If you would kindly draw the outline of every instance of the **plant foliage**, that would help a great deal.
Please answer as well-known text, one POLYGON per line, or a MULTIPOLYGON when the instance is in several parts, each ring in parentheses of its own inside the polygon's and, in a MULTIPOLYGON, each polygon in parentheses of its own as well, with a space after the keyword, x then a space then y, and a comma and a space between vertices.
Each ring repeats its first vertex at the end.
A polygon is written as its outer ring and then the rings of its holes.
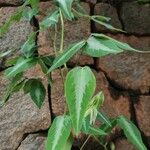
MULTIPOLYGON (((30 34, 26 42, 22 46, 20 50, 20 55, 8 62, 9 66, 5 71, 5 75, 11 81, 1 102, 3 106, 13 93, 23 89, 24 93, 30 95, 33 101, 40 110, 44 102, 46 94, 46 90, 42 81, 39 77, 29 79, 24 77, 25 72, 38 64, 41 66, 41 69, 47 79, 50 86, 52 85, 51 72, 59 68, 61 72, 62 78, 64 80, 66 102, 68 107, 68 112, 65 112, 64 115, 56 117, 53 122, 49 130, 46 146, 46 150, 70 150, 73 142, 74 136, 77 136, 81 133, 91 136, 97 139, 102 139, 106 136, 118 125, 124 132, 129 141, 139 150, 147 150, 142 140, 140 132, 134 124, 125 117, 121 116, 111 119, 103 112, 101 111, 104 101, 104 95, 102 91, 94 95, 96 84, 96 80, 94 75, 89 67, 75 67, 68 73, 65 80, 61 67, 65 66, 67 68, 66 64, 75 54, 85 54, 92 57, 102 57, 108 55, 117 54, 126 51, 133 51, 140 52, 127 44, 116 40, 103 34, 92 33, 88 39, 84 39, 73 44, 70 44, 66 50, 64 50, 64 22, 67 20, 71 21, 83 17, 98 23, 111 30, 118 32, 125 32, 112 26, 109 22, 111 18, 96 15, 90 16, 86 13, 79 0, 53 0, 53 4, 56 6, 54 10, 47 15, 39 24, 39 30, 30 34), (39 32, 50 28, 55 31, 54 44, 55 55, 40 55, 38 52, 38 47, 36 43, 36 38, 39 32), (60 48, 56 47, 57 31, 57 25, 61 23, 61 31, 60 48), (96 121, 101 122, 102 126, 95 126, 96 121)), ((23 5, 19 7, 16 11, 0 28, 0 36, 3 36, 9 29, 12 24, 24 19, 31 21, 35 17, 41 13, 39 7, 39 0, 25 0, 23 5)), ((0 59, 10 54, 14 50, 9 50, 0 54, 0 59)), ((150 2, 147 0, 139 0, 140 2, 150 2)), ((115 147, 112 143, 110 147, 115 147)))

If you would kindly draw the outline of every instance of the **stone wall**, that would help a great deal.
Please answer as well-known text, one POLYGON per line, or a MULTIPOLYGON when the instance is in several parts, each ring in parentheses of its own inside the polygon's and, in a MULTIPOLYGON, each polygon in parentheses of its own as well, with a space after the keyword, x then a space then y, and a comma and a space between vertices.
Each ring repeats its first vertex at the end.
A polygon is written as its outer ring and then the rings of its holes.
MULTIPOLYGON (((103 109, 110 117, 114 117, 120 114, 126 115, 129 118, 136 124, 142 133, 142 137, 146 146, 150 149, 150 87, 150 54, 128 53, 127 52, 117 55, 111 55, 100 59, 90 58, 86 56, 81 56, 79 64, 91 66, 97 79, 97 91, 103 90, 105 95, 105 101, 103 109)), ((65 101, 63 93, 63 84, 61 79, 59 69, 53 72, 52 76, 54 83, 50 90, 44 76, 41 72, 39 66, 26 73, 26 77, 40 76, 44 81, 45 86, 47 89, 47 96, 44 105, 40 111, 32 102, 29 96, 25 95, 21 92, 14 94, 3 108, 0 108, 0 150, 44 150, 44 147, 46 139, 46 133, 51 123, 51 118, 63 113, 65 108, 65 101)), ((91 32, 101 32, 121 41, 126 42, 138 49, 143 50, 150 50, 150 4, 140 5, 133 0, 99 0, 97 3, 96 0, 87 0, 81 3, 89 14, 104 15, 112 18, 111 22, 114 26, 124 30, 128 33, 122 33, 110 32, 100 25, 90 22, 85 19, 77 20, 72 23, 68 22, 65 22, 66 29, 65 34, 65 45, 69 44, 89 36, 91 32)), ((21 46, 27 39, 30 32, 34 30, 38 30, 38 25, 44 16, 40 15, 31 22, 23 20, 14 24, 3 38, 0 38, 0 52, 3 52, 10 48, 16 49, 16 52, 0 61, 0 97, 2 97, 8 82, 4 77, 3 72, 7 66, 6 60, 7 60, 17 54, 21 46)), ((0 0, 0 26, 6 21, 13 12, 15 12, 16 8, 22 4, 22 0, 0 0)), ((119 129, 115 129, 111 135, 109 135, 108 140, 112 140, 115 144, 117 150, 135 150, 135 148, 127 141, 122 133, 119 129)), ((39 52, 42 54, 47 54, 52 52, 52 40, 48 31, 37 34, 37 44, 39 48, 39 52)), ((53 7, 51 1, 45 0, 44 2, 40 2, 40 7, 41 11, 50 11, 53 7)), ((74 57, 69 63, 69 67, 74 67, 78 57, 74 57)), ((99 149, 93 144, 92 148, 88 145, 87 149, 92 150, 99 149)))

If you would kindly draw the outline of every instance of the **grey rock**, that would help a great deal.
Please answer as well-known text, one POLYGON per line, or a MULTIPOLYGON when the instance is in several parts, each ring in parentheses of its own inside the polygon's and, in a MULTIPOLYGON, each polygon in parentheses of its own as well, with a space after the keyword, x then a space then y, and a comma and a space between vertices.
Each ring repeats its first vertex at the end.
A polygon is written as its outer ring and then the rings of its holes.
POLYGON ((130 52, 126 53, 122 53, 117 55, 110 55, 99 59, 99 64, 97 67, 102 70, 106 73, 107 77, 114 85, 120 89, 125 90, 129 90, 127 91, 133 92, 137 94, 148 94, 150 89, 150 64, 150 54, 143 54, 130 52))
POLYGON ((121 11, 121 17, 124 25, 125 31, 129 32, 127 33, 140 34, 138 35, 150 34, 150 4, 141 5, 136 2, 124 2, 121 11))
MULTIPOLYGON (((4 60, 2 62, 0 59, 0 65, 1 67, 5 67, 5 65, 4 61, 5 59, 5 61, 13 56, 14 56, 18 55, 20 48, 24 43, 27 39, 29 35, 33 30, 33 28, 28 21, 22 20, 21 21, 12 25, 8 31, 4 36, 0 38, 0 53, 9 50, 14 50, 15 48, 15 52, 8 57, 8 56, 4 58, 4 60)), ((1 18, 0 19, 0 26, 2 26, 16 10, 18 8, 14 7, 4 7, 0 9, 1 18)))
MULTIPOLYGON (((96 5, 94 9, 94 15, 100 15, 111 18, 110 22, 108 22, 116 28, 122 29, 121 23, 120 23, 117 12, 116 8, 109 4, 105 3, 100 3, 96 4, 96 5)), ((95 23, 95 28, 97 32, 107 32, 109 31, 110 33, 110 30, 101 25, 97 23, 95 23)), ((111 31, 114 32, 116 31, 111 31)))
POLYGON ((65 111, 66 107, 66 103, 64 93, 64 88, 63 81, 60 74, 60 70, 55 70, 57 71, 53 71, 52 74, 53 83, 51 89, 51 99, 52 107, 52 111, 55 116, 62 115, 65 111))
POLYGON ((115 150, 136 150, 136 148, 130 143, 125 139, 117 139, 114 144, 115 144, 115 150))
POLYGON ((122 93, 118 92, 114 89, 111 87, 106 78, 106 77, 103 72, 95 72, 96 81, 97 86, 95 94, 96 93, 97 93, 101 91, 104 93, 105 99, 104 103, 101 110, 107 114, 110 118, 114 118, 118 116, 119 115, 124 115, 129 118, 130 118, 129 98, 128 95, 123 95, 122 93), (122 108, 126 108, 127 109, 122 109, 122 108))
POLYGON ((0 5, 21 5, 23 2, 23 0, 0 0, 0 5))
POLYGON ((150 110, 149 112, 150 108, 150 96, 140 96, 138 100, 140 100, 135 104, 135 108, 136 116, 139 127, 141 130, 145 135, 145 136, 150 137, 150 116, 149 118, 150 114, 150 110))
POLYGON ((45 150, 46 138, 47 137, 43 134, 29 134, 21 143, 21 144, 18 149, 19 150, 45 150))
POLYGON ((106 34, 109 36, 113 38, 122 42, 130 44, 130 46, 131 46, 136 49, 142 51, 149 51, 150 49, 150 37, 148 36, 142 36, 128 35, 129 36, 122 34, 115 34, 117 35, 111 34, 106 34))
MULTIPOLYGON (((22 140, 25 134, 29 133, 33 133, 38 131, 40 130, 44 130, 48 129, 51 121, 49 108, 48 99, 46 96, 45 102, 41 109, 38 109, 35 105, 31 99, 29 95, 24 95, 21 91, 17 93, 12 95, 7 103, 1 108, 0 109, 0 149, 3 150, 14 150, 18 147, 22 140)), ((8 80, 5 79, 2 73, 0 75, 0 97, 1 99, 6 89, 7 83, 8 85, 8 80)), ((36 77, 37 75, 37 70, 36 72, 36 77)))

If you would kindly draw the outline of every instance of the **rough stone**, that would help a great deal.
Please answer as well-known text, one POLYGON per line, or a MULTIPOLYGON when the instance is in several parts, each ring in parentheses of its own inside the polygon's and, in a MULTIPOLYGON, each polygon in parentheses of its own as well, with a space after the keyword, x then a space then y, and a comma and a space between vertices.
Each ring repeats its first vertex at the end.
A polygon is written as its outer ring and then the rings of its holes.
POLYGON ((125 139, 117 139, 114 144, 115 144, 115 150, 136 150, 136 148, 125 139))
POLYGON ((53 114, 57 116, 60 115, 62 115, 65 111, 66 104, 65 100, 64 91, 64 87, 62 78, 60 74, 60 70, 55 70, 57 71, 53 71, 52 74, 53 83, 51 89, 51 96, 52 110, 53 114))
POLYGON ((30 134, 25 138, 26 139, 22 141, 20 146, 19 146, 18 150, 45 150, 46 136, 43 134, 30 134))
MULTIPOLYGON (((51 121, 49 107, 47 95, 44 104, 41 109, 38 109, 35 105, 31 99, 29 95, 24 95, 23 92, 16 92, 18 93, 12 95, 7 103, 1 108, 0 109, 0 121, 1 119, 0 126, 0 140, 1 150, 12 149, 10 150, 15 150, 19 145, 23 138, 25 134, 30 133, 36 132, 40 130, 44 130, 48 129, 51 121)), ((1 84, 0 91, 0 96, 2 99, 2 95, 3 95, 8 82, 4 77, 2 73, 0 75, 0 86, 1 84)), ((38 71, 34 71, 37 73, 33 75, 32 71, 31 69, 30 74, 28 73, 27 72, 26 77, 30 77, 38 76, 38 71)))
POLYGON ((93 58, 86 55, 82 55, 76 54, 75 56, 71 58, 69 62, 68 61, 67 65, 72 67, 73 66, 79 65, 80 66, 89 65, 93 65, 94 63, 94 59, 93 58))
MULTIPOLYGON (((115 7, 114 7, 109 4, 105 3, 99 3, 97 4, 96 5, 94 10, 94 14, 97 15, 102 15, 106 17, 110 17, 111 18, 110 23, 111 24, 115 27, 121 29, 122 29, 122 27, 118 17, 117 11, 115 7)), ((110 30, 109 30, 103 26, 97 23, 95 23, 95 28, 96 32, 110 32, 110 30)), ((116 31, 111 31, 114 32, 116 31)))
POLYGON ((124 115, 129 118, 130 118, 129 98, 128 95, 124 95, 121 93, 120 93, 111 87, 108 82, 105 76, 102 72, 100 72, 95 74, 97 82, 97 86, 96 93, 101 92, 99 91, 103 91, 105 98, 104 105, 103 103, 102 111, 104 112, 111 118, 117 117, 119 115, 124 115))
POLYGON ((0 0, 0 5, 21 5, 23 2, 23 0, 0 0))
POLYGON ((138 123, 139 127, 144 134, 148 137, 150 137, 150 116, 149 118, 150 114, 150 110, 149 112, 150 108, 150 96, 141 96, 140 95, 139 100, 135 105, 136 118, 138 123))
POLYGON ((109 36, 117 40, 130 44, 133 48, 143 51, 143 50, 145 51, 149 51, 150 49, 150 37, 148 36, 140 36, 142 37, 138 36, 131 35, 117 34, 116 35, 110 34, 106 34, 109 36))
MULTIPOLYGON (((54 54, 53 47, 53 42, 52 37, 53 39, 54 35, 53 36, 50 29, 49 29, 47 30, 46 30, 39 32, 38 38, 38 42, 39 50, 38 50, 40 55, 44 55, 48 54, 49 56, 49 54, 53 55, 54 54)), ((47 15, 48 14, 55 9, 55 7, 52 2, 41 2, 39 7, 41 14, 36 17, 39 22, 40 23, 47 15)), ((52 30, 53 32, 53 29, 52 30)))
MULTIPOLYGON (((98 73, 95 73, 96 78, 97 82, 97 86, 95 94, 101 91, 103 91, 104 95, 105 98, 104 103, 101 109, 100 110, 106 114, 109 118, 114 118, 120 115, 123 115, 129 118, 130 120, 130 104, 128 95, 122 93, 118 91, 117 91, 111 87, 102 71, 98 73)), ((121 129, 119 127, 115 127, 112 131, 107 137, 106 135, 106 141, 111 141, 117 137, 121 135, 121 129)))
POLYGON ((136 0, 98 0, 98 2, 101 2, 105 3, 103 2, 111 4, 112 5, 120 4, 124 2, 131 2, 136 0))
POLYGON ((92 4, 96 4, 97 2, 97 0, 85 0, 85 2, 92 4))
POLYGON ((144 94, 149 93, 150 87, 150 64, 150 54, 144 54, 129 52, 131 53, 123 53, 116 55, 110 55, 99 59, 99 65, 97 66, 99 69, 104 71, 107 77, 115 87, 120 89, 121 90, 128 90, 129 92, 133 92, 137 94, 144 94))
MULTIPOLYGON (((33 31, 33 28, 28 21, 23 20, 19 22, 12 25, 6 34, 1 38, 0 39, 0 53, 12 49, 12 50, 14 49, 16 50, 14 54, 14 51, 13 54, 10 56, 14 55, 18 55, 17 54, 20 48, 27 39, 28 35, 33 31)), ((1 18, 0 19, 0 26, 4 24, 11 15, 16 11, 17 7, 4 7, 0 9, 1 18)), ((4 63, 6 59, 11 58, 7 56, 4 60, 0 61, 0 66, 3 67, 5 66, 5 63, 4 63)))
MULTIPOLYGON (((79 18, 79 20, 76 20, 72 22, 68 21, 65 21, 65 25, 64 42, 64 49, 65 49, 71 44, 87 38, 90 34, 90 21, 86 19, 83 19, 79 18)), ((41 55, 45 55, 45 54, 49 55, 53 55, 54 53, 53 42, 54 44, 54 33, 53 29, 49 29, 39 33, 38 40, 39 52, 41 55)), ((52 2, 42 2, 41 1, 40 6, 41 11, 45 10, 44 11, 43 15, 39 15, 37 18, 40 22, 45 17, 44 13, 46 14, 51 11, 55 8, 52 2)), ((60 23, 58 23, 57 36, 56 44, 57 50, 59 50, 60 36, 61 30, 60 23)), ((84 61, 89 63, 89 62, 93 63, 93 62, 92 58, 85 56, 83 56, 85 60, 86 57, 86 61, 84 61)), ((82 3, 85 8, 89 14, 90 10, 90 9, 87 3, 82 3)), ((81 62, 83 65, 82 61, 81 62)), ((75 61, 75 58, 74 59, 75 61)))
POLYGON ((146 34, 150 34, 150 16, 149 18, 150 14, 150 4, 141 5, 136 2, 124 2, 121 11, 121 16, 124 26, 125 31, 129 32, 127 33, 139 34, 141 35, 146 34))

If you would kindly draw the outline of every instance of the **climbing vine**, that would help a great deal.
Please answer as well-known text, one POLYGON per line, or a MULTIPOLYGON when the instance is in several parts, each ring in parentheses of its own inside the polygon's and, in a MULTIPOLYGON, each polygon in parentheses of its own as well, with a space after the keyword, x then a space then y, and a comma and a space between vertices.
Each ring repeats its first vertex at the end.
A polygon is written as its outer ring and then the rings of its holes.
MULTIPOLYGON (((60 69, 62 78, 64 82, 65 93, 64 94, 66 98, 67 108, 64 114, 55 118, 49 130, 46 147, 47 150, 69 150, 71 149, 74 137, 78 137, 82 133, 83 133, 89 136, 83 145, 82 144, 81 150, 83 149, 88 140, 91 136, 98 140, 106 150, 108 145, 104 139, 117 125, 123 129, 124 133, 130 142, 139 150, 147 150, 142 140, 141 135, 136 126, 124 116, 119 116, 115 118, 111 119, 101 112, 101 108, 105 99, 102 91, 94 95, 96 84, 96 80, 94 75, 89 67, 76 67, 69 71, 66 77, 64 77, 63 66, 68 72, 67 63, 76 53, 87 55, 93 57, 101 57, 112 54, 117 54, 125 51, 136 52, 142 52, 133 48, 129 45, 116 40, 103 34, 93 33, 88 38, 69 45, 68 48, 64 49, 64 33, 65 27, 64 23, 66 20, 71 21, 82 18, 82 17, 100 24, 105 27, 111 30, 115 30, 117 32, 125 32, 114 27, 109 22, 110 18, 103 16, 95 15, 91 16, 86 13, 79 0, 53 0, 53 4, 56 6, 54 11, 48 13, 46 17, 39 23, 39 30, 33 32, 29 35, 28 39, 22 46, 20 50, 20 56, 15 58, 9 62, 9 68, 5 70, 5 76, 10 79, 10 84, 8 85, 7 90, 1 102, 2 107, 8 100, 10 96, 16 91, 23 90, 25 94, 30 94, 31 98, 38 108, 41 108, 45 100, 46 90, 40 78, 39 77, 27 79, 23 76, 26 71, 39 64, 48 81, 48 85, 52 86, 51 72, 56 69, 60 69), (54 51, 54 55, 40 55, 38 52, 38 48, 36 44, 36 39, 37 33, 49 29, 49 28, 55 32, 53 39, 54 51), (57 27, 59 23, 61 26, 61 37, 59 47, 56 46, 57 32, 57 27), (95 122, 98 120, 103 124, 99 127, 95 127, 95 122)), ((23 18, 30 21, 39 14, 41 13, 39 9, 39 0, 26 0, 23 5, 19 7, 15 13, 10 17, 4 25, 0 27, 0 36, 4 35, 12 24, 19 21, 23 18)), ((1 58, 13 52, 13 50, 8 50, 0 55, 1 58)))

